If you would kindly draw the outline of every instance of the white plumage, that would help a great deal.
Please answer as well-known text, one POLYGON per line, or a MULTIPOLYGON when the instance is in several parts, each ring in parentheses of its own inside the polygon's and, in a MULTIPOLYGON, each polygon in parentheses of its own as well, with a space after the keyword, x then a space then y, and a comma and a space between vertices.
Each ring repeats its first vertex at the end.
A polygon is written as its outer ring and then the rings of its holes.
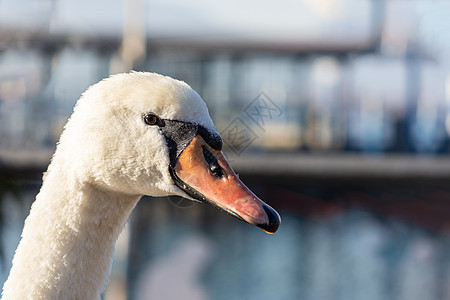
MULTIPOLYGON (((80 98, 66 126, 47 172, 44 176, 43 185, 33 204, 22 233, 22 238, 15 255, 9 277, 3 288, 3 299, 99 299, 109 273, 116 240, 131 212, 142 195, 162 196, 177 195, 192 199, 181 189, 175 185, 168 168, 170 162, 167 143, 157 126, 148 126, 142 120, 142 113, 153 112, 163 119, 199 124, 212 134, 218 134, 209 116, 207 108, 200 96, 185 83, 158 74, 133 72, 128 74, 115 75, 92 86, 80 98)), ((261 214, 256 217, 267 223, 267 217, 261 214)))

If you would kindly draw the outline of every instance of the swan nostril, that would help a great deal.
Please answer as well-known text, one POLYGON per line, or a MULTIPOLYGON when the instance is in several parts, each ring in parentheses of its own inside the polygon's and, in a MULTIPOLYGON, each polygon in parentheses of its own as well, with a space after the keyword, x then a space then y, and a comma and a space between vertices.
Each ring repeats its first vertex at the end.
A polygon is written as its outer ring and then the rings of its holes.
POLYGON ((222 177, 223 175, 222 168, 217 164, 212 164, 211 166, 210 164, 210 169, 214 176, 218 177, 222 177))
POLYGON ((208 164, 211 172, 212 174, 213 175, 218 178, 222 178, 224 175, 223 169, 222 168, 219 164, 215 156, 208 150, 206 146, 203 146, 203 153, 205 160, 208 164))

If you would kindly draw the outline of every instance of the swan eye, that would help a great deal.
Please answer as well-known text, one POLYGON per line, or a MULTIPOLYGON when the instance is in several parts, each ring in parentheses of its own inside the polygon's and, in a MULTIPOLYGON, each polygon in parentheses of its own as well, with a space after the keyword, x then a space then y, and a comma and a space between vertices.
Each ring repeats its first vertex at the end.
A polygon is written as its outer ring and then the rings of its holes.
POLYGON ((148 125, 158 125, 158 126, 162 125, 162 121, 156 114, 152 113, 148 113, 142 118, 144 118, 144 122, 148 125))

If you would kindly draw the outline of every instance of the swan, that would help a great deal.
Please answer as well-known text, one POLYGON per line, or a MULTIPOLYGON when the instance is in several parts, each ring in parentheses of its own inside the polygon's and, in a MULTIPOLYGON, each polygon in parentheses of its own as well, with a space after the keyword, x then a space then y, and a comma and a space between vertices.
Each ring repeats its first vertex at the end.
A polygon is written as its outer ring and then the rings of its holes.
POLYGON ((191 200, 209 203, 247 223, 258 226, 269 233, 276 232, 281 221, 279 214, 253 194, 239 179, 233 171, 222 153, 222 140, 210 117, 205 102, 190 86, 181 81, 155 73, 141 72, 131 72, 111 76, 88 88, 79 99, 64 129, 47 171, 43 177, 43 184, 25 222, 20 242, 14 256, 11 270, 2 292, 3 299, 100 299, 101 292, 105 289, 116 241, 130 214, 142 195, 159 196, 178 195, 191 200))

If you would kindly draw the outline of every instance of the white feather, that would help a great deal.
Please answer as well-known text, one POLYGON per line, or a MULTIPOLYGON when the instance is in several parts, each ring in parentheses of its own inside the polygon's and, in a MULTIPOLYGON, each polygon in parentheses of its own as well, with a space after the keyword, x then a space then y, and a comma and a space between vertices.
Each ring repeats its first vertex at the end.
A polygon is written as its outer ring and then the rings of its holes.
POLYGON ((99 299, 109 273, 116 240, 131 212, 142 195, 162 196, 175 194, 186 196, 172 181, 168 172, 169 159, 167 146, 157 127, 146 126, 142 120, 142 113, 153 112, 162 118, 173 119, 201 124, 212 132, 217 133, 204 102, 196 92, 183 82, 153 73, 132 72, 113 76, 90 87, 79 100, 66 126, 44 179, 43 184, 24 226, 22 238, 15 255, 9 277, 3 288, 3 299, 99 299))

